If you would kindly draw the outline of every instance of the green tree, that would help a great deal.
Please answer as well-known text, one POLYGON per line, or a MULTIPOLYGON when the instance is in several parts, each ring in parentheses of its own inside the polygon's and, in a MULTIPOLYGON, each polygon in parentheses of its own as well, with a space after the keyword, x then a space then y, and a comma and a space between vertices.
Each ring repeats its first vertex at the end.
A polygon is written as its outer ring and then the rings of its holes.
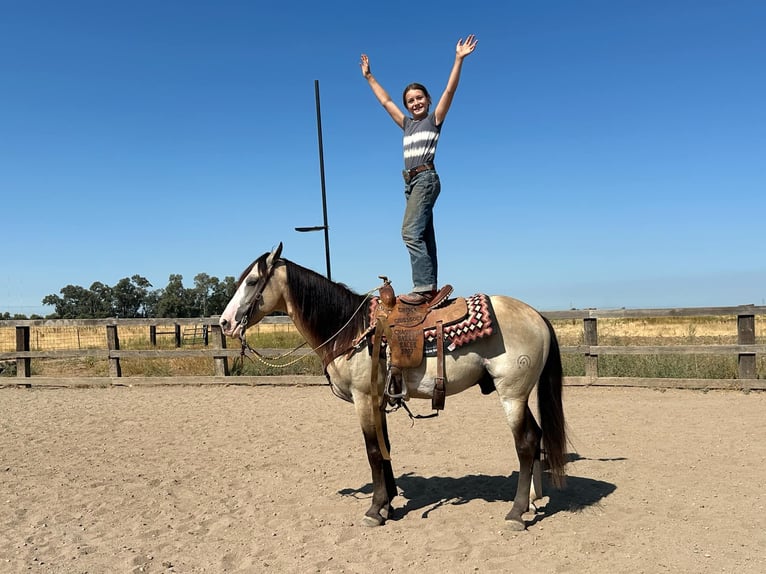
POLYGON ((41 302, 45 305, 49 305, 54 307, 58 318, 66 319, 83 318, 93 318, 93 309, 97 306, 94 300, 94 295, 91 291, 80 286, 72 285, 68 285, 60 290, 61 296, 51 294, 45 297, 41 302))
POLYGON ((100 282, 94 282, 90 287, 90 297, 88 303, 89 307, 88 311, 89 317, 98 318, 113 317, 115 314, 114 307, 112 303, 113 295, 113 289, 109 286, 100 282))
POLYGON ((149 317, 159 317, 157 310, 158 310, 158 306, 159 300, 163 292, 163 289, 157 289, 153 290, 149 290, 144 300, 144 316, 149 317))
POLYGON ((139 275, 134 275, 130 278, 124 278, 119 281, 112 290, 112 302, 115 313, 118 317, 130 318, 146 316, 145 304, 149 289, 152 285, 147 279, 139 275))
POLYGON ((199 315, 193 313, 193 306, 194 294, 193 290, 186 289, 183 285, 183 277, 179 274, 171 274, 169 277, 168 285, 163 289, 158 299, 156 307, 156 317, 171 318, 194 317, 199 315))
POLYGON ((194 277, 195 287, 187 289, 183 284, 183 276, 171 273, 167 286, 163 289, 152 289, 152 285, 146 278, 136 274, 122 279, 113 287, 101 282, 94 282, 88 289, 75 285, 68 285, 60 290, 60 295, 52 294, 45 297, 41 303, 54 307, 55 311, 48 317, 69 319, 84 318, 103 318, 116 316, 125 318, 140 317, 155 317, 176 318, 208 316, 221 313, 236 290, 236 280, 229 275, 222 280, 201 272, 194 277))
POLYGON ((235 278, 231 276, 227 276, 221 281, 217 281, 212 290, 208 303, 210 315, 220 315, 236 291, 237 284, 235 278))
POLYGON ((199 273, 194 278, 195 287, 194 288, 194 305, 195 309, 199 314, 199 316, 206 317, 208 316, 208 303, 215 286, 220 281, 216 278, 212 277, 205 273, 199 273))
POLYGON ((207 317, 222 313, 226 305, 233 295, 236 290, 236 282, 234 278, 229 276, 225 277, 223 281, 214 276, 210 276, 205 273, 200 273, 194 277, 195 285, 194 290, 194 309, 198 312, 198 316, 207 317))

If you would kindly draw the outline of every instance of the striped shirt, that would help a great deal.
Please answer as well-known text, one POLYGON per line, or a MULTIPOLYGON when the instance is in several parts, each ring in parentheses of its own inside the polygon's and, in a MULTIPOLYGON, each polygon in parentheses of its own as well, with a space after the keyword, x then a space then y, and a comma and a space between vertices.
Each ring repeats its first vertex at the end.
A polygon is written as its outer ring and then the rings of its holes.
POLYGON ((404 153, 404 163, 405 169, 409 170, 426 163, 434 163, 436 150, 442 125, 436 126, 434 113, 430 113, 427 117, 421 120, 415 120, 405 115, 403 128, 404 130, 403 145, 404 153))

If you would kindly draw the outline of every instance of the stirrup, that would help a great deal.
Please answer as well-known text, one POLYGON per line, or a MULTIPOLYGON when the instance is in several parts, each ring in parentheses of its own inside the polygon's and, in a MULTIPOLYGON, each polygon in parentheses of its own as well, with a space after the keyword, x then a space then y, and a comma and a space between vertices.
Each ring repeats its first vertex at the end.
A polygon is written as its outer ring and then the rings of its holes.
POLYGON ((422 292, 412 292, 408 294, 399 296, 399 300, 404 303, 410 305, 421 305, 426 304, 431 302, 436 294, 435 290, 430 291, 422 292))
POLYGON ((429 309, 433 309, 440 306, 448 297, 452 294, 453 288, 450 284, 445 284, 434 296, 428 305, 429 309))

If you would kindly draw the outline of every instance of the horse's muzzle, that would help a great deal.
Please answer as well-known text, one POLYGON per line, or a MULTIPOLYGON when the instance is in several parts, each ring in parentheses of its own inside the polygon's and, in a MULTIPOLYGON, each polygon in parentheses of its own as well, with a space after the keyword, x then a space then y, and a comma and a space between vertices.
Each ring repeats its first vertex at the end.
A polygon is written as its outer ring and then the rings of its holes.
POLYGON ((230 337, 236 337, 241 326, 241 323, 237 321, 233 323, 223 317, 219 320, 219 324, 224 335, 230 337))

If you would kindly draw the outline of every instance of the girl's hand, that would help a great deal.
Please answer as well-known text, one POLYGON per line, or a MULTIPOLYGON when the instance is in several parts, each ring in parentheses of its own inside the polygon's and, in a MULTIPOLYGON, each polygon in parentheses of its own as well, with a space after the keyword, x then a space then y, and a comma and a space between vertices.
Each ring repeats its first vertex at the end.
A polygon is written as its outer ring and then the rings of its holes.
POLYGON ((363 76, 366 78, 371 74, 369 60, 368 56, 366 54, 362 54, 361 57, 360 65, 363 76))
POLYGON ((478 41, 473 34, 469 34, 464 43, 462 38, 459 40, 456 46, 456 56, 461 59, 472 53, 477 45, 478 41))

